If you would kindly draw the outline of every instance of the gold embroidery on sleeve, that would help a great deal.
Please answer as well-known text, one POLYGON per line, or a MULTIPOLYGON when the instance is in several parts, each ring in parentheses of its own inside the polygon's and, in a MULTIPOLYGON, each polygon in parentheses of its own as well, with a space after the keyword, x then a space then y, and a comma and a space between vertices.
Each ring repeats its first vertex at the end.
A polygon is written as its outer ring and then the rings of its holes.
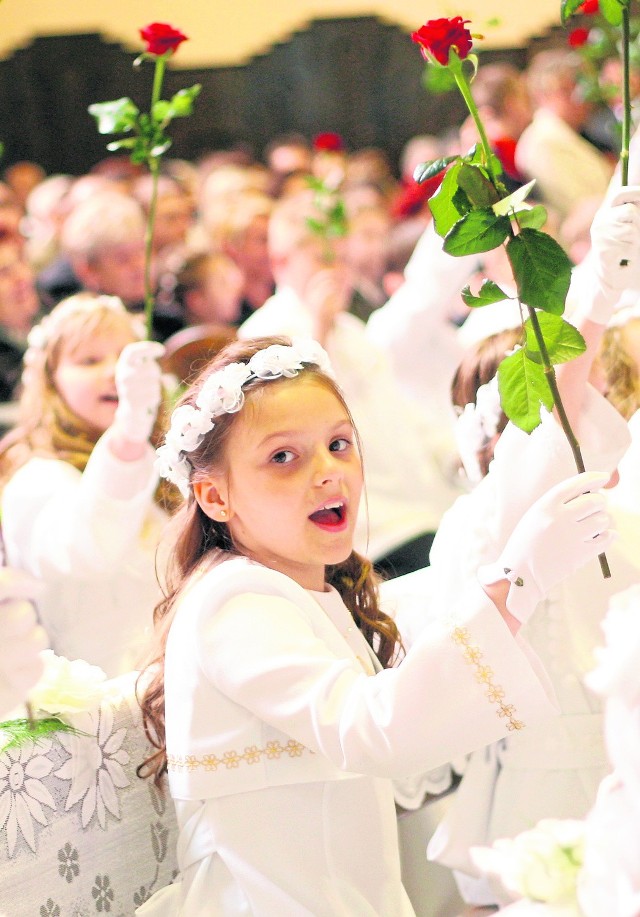
POLYGON ((478 682, 487 686, 485 695, 490 703, 497 705, 496 714, 502 718, 508 718, 507 729, 511 731, 523 729, 526 725, 516 717, 516 709, 514 705, 505 703, 505 690, 494 681, 494 673, 490 666, 482 664, 483 653, 478 646, 472 644, 468 629, 457 625, 452 631, 452 640, 461 647, 464 661, 475 668, 475 677, 478 682))
POLYGON ((186 771, 190 772, 201 769, 209 772, 213 772, 224 769, 229 770, 237 769, 243 764, 254 765, 259 763, 264 757, 268 760, 277 760, 284 756, 291 758, 300 758, 305 751, 312 752, 303 745, 290 738, 284 746, 279 740, 268 741, 263 749, 255 745, 245 747, 243 754, 233 750, 225 751, 221 757, 210 754, 199 757, 192 755, 181 756, 169 754, 167 757, 169 770, 179 772, 186 771))

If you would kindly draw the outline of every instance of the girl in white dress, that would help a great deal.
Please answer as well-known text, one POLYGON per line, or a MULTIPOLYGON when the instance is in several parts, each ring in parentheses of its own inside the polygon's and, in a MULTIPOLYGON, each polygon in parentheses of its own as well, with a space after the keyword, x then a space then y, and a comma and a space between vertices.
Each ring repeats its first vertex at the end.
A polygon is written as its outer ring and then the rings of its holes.
POLYGON ((2 524, 7 563, 44 580, 45 589, 38 603, 38 613, 56 654, 89 661, 113 677, 135 669, 152 628, 153 609, 161 595, 156 576, 155 553, 167 516, 164 507, 169 488, 155 496, 159 478, 154 468, 155 453, 150 442, 161 397, 161 372, 156 358, 163 352, 160 344, 140 340, 143 334, 139 319, 127 312, 118 298, 81 293, 59 304, 30 334, 25 363, 19 422, 0 444, 0 478, 2 485, 2 524))
POLYGON ((546 495, 518 524, 498 562, 518 573, 525 586, 512 586, 503 576, 489 587, 470 582, 435 625, 426 629, 396 667, 399 645, 397 626, 379 608, 371 567, 352 547, 363 477, 358 441, 347 406, 330 373, 326 354, 314 341, 270 338, 232 344, 221 352, 177 407, 159 459, 163 473, 182 489, 187 501, 176 516, 177 535, 167 597, 156 609, 157 649, 139 683, 144 722, 156 750, 142 771, 160 780, 166 770, 180 828, 178 855, 182 878, 139 907, 138 915, 289 915, 391 917, 414 914, 401 882, 392 780, 447 761, 454 755, 528 726, 529 721, 553 711, 544 673, 516 634, 530 601, 609 542, 608 518, 599 489, 606 475, 576 476, 546 495), (559 539, 564 555, 547 549, 559 539))

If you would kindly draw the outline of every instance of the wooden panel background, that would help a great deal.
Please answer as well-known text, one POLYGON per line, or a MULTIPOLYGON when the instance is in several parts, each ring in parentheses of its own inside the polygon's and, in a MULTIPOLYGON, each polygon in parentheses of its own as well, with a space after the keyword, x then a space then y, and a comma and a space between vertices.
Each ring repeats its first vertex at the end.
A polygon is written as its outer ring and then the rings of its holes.
MULTIPOLYGON (((242 66, 201 69, 167 70, 163 96, 199 81, 203 87, 193 117, 176 120, 170 129, 175 142, 170 155, 189 159, 240 142, 248 143, 259 157, 268 140, 280 132, 295 130, 309 136, 324 130, 339 131, 351 149, 374 144, 387 150, 394 163, 405 142, 417 133, 439 133, 459 123, 465 113, 459 94, 429 95, 421 85, 423 65, 417 48, 403 29, 370 16, 314 20, 309 27, 242 66)), ((129 96, 143 109, 148 109, 153 71, 151 64, 133 69, 135 55, 93 33, 39 38, 0 63, 0 139, 5 143, 4 167, 20 159, 35 160, 50 173, 82 174, 106 155, 106 139, 98 134, 87 109, 91 103, 129 96)), ((528 49, 504 49, 482 52, 482 61, 509 60, 521 68, 533 50, 566 41, 562 29, 555 29, 532 42, 528 49)))

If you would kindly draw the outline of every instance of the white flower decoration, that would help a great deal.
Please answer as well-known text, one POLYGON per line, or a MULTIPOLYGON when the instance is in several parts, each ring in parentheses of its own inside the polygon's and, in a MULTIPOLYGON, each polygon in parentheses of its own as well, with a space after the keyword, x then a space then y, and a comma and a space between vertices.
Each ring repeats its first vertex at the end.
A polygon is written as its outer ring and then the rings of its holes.
POLYGON ((55 654, 52 650, 44 650, 41 655, 45 663, 44 674, 30 693, 29 698, 34 709, 53 715, 75 713, 89 710, 100 701, 106 676, 103 670, 80 659, 71 661, 55 654))
POLYGON ((291 345, 271 345, 253 355, 247 363, 232 363, 213 373, 205 381, 196 399, 195 405, 182 405, 173 412, 170 427, 166 435, 164 444, 158 448, 155 466, 159 474, 177 486, 184 497, 188 496, 192 467, 183 453, 191 452, 201 444, 205 435, 214 427, 214 418, 226 413, 237 413, 244 403, 243 385, 256 378, 267 380, 282 378, 294 378, 305 364, 316 364, 324 373, 334 377, 328 356, 318 343, 310 339, 295 339, 291 345))
POLYGON ((29 742, 19 748, 10 748, 0 756, 0 828, 4 828, 7 840, 8 855, 13 857, 19 830, 32 851, 36 851, 34 821, 45 827, 48 823, 43 805, 55 811, 55 802, 49 791, 42 782, 42 778, 49 776, 53 766, 47 755, 51 748, 51 741, 42 738, 38 743, 29 742))
POLYGON ((82 799, 81 822, 84 829, 96 815, 101 829, 106 829, 108 811, 115 819, 120 819, 120 807, 117 790, 127 787, 130 783, 123 767, 131 760, 123 746, 127 730, 123 727, 113 733, 114 713, 110 704, 106 703, 100 707, 100 713, 82 714, 74 718, 74 725, 86 735, 76 735, 68 733, 59 734, 58 739, 71 756, 53 775, 59 778, 72 781, 65 805, 65 811, 69 810, 82 799), (78 761, 88 762, 87 766, 78 767, 78 761))

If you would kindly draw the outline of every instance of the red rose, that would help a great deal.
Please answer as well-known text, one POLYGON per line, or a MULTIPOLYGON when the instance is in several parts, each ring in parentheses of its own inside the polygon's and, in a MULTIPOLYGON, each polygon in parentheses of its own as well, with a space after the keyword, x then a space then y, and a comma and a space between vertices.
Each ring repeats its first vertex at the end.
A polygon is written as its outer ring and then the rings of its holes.
POLYGON ((458 16, 452 19, 442 18, 428 21, 417 31, 411 34, 412 40, 421 46, 421 52, 426 61, 431 54, 440 64, 448 65, 450 48, 454 48, 460 59, 466 58, 472 46, 472 35, 465 27, 465 23, 470 21, 458 16))
POLYGON ((187 40, 187 36, 170 25, 165 23, 154 22, 140 30, 140 36, 146 43, 145 51, 150 54, 158 56, 162 55, 169 51, 175 51, 183 41, 187 40))
POLYGON ((568 35, 568 44, 573 48, 577 48, 583 46, 588 41, 589 35, 589 30, 582 27, 577 27, 568 35))
POLYGON ((344 150, 344 143, 341 136, 339 134, 332 132, 323 132, 316 135, 313 139, 312 147, 316 151, 322 151, 339 152, 344 150))
POLYGON ((596 15, 599 11, 599 0, 585 0, 581 5, 577 11, 586 15, 596 15))

